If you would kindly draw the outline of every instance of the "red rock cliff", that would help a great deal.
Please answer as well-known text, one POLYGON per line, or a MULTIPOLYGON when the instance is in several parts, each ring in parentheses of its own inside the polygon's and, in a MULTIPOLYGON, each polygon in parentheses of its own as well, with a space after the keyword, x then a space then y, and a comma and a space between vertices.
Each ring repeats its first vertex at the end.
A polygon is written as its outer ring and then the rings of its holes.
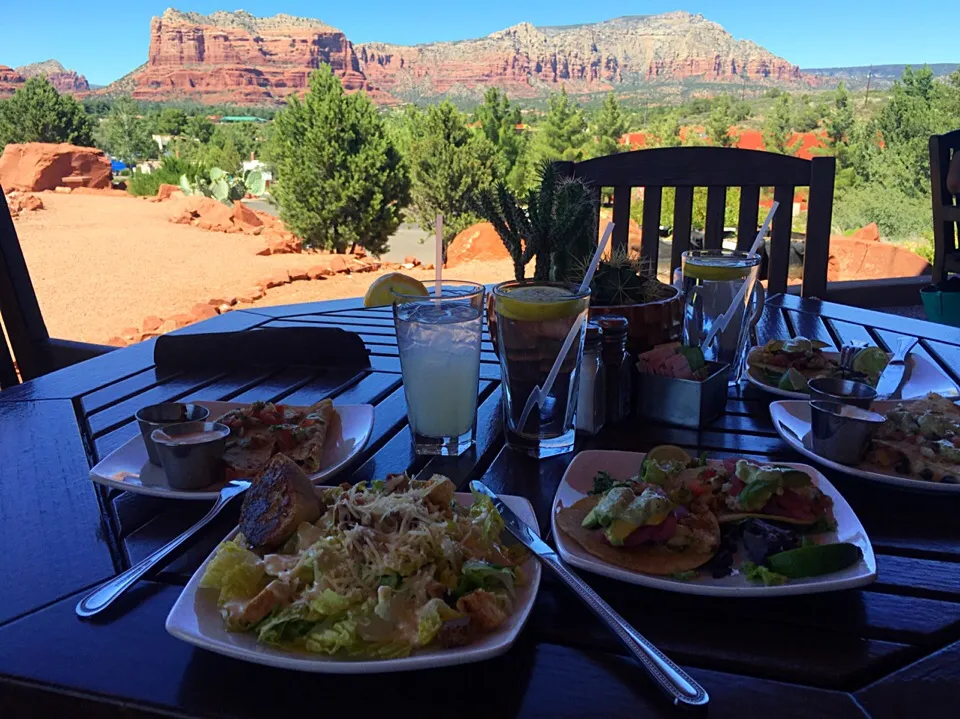
POLYGON ((306 87, 309 73, 323 64, 329 65, 348 91, 367 87, 352 46, 342 32, 319 21, 280 15, 270 18, 257 18, 245 12, 217 12, 207 16, 167 9, 161 17, 152 19, 148 61, 144 69, 133 76, 133 96, 138 99, 153 100, 187 97, 215 103, 272 102, 306 87))
POLYGON ((37 75, 44 75, 60 93, 76 94, 88 92, 90 88, 86 78, 74 70, 68 69, 56 60, 49 60, 42 62, 34 63, 16 68, 18 72, 27 78, 37 75))
POLYGON ((719 25, 687 12, 673 12, 660 15, 625 17, 589 25, 537 28, 525 22, 479 39, 408 47, 375 43, 356 45, 360 66, 369 81, 387 91, 403 92, 414 91, 426 96, 492 84, 504 87, 512 94, 527 96, 540 95, 546 86, 564 83, 570 92, 596 92, 617 85, 640 86, 647 83, 663 83, 694 79, 709 82, 769 81, 784 84, 807 82, 797 67, 750 41, 737 41, 719 25))

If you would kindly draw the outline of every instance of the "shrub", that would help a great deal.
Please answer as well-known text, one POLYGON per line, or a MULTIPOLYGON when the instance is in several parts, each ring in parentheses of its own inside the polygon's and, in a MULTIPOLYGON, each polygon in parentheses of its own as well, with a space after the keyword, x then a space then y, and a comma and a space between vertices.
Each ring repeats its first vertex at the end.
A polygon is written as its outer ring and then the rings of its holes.
POLYGON ((833 213, 833 224, 838 233, 850 232, 875 221, 883 238, 894 241, 914 241, 929 237, 932 231, 932 211, 929 199, 912 197, 897 189, 884 189, 875 185, 867 185, 848 189, 838 192, 835 198, 833 213))
POLYGON ((161 166, 148 173, 134 171, 130 176, 127 187, 129 193, 138 196, 152 196, 156 195, 161 184, 179 185, 181 176, 185 174, 191 177, 198 175, 205 175, 208 169, 203 166, 195 163, 189 163, 175 157, 165 157, 161 166))

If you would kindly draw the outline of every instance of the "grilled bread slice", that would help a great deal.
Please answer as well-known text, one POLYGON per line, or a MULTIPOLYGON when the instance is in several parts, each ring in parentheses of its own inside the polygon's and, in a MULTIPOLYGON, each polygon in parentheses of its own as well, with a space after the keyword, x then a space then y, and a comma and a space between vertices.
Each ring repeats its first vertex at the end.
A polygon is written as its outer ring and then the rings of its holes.
POLYGON ((277 454, 271 458, 245 495, 240 514, 240 530, 251 545, 258 549, 271 550, 280 546, 295 532, 300 523, 317 521, 322 512, 322 506, 308 477, 294 461, 282 454, 277 454))

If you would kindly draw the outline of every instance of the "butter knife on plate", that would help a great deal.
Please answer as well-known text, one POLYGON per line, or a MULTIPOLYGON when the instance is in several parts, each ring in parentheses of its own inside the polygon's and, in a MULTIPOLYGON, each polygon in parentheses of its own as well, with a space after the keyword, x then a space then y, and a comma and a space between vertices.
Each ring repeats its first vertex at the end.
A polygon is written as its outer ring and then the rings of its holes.
POLYGON ((502 501, 499 497, 482 482, 472 480, 470 488, 489 497, 500 514, 506 528, 574 591, 577 596, 602 620, 610 627, 624 645, 638 660, 642 666, 676 706, 693 708, 708 705, 709 697, 705 690, 691 677, 638 632, 608 605, 596 592, 565 565, 556 552, 523 522, 502 501))
POLYGON ((881 374, 876 388, 878 399, 899 399, 898 395, 906 374, 906 361, 909 353, 918 342, 917 338, 903 337, 899 340, 895 354, 881 374))

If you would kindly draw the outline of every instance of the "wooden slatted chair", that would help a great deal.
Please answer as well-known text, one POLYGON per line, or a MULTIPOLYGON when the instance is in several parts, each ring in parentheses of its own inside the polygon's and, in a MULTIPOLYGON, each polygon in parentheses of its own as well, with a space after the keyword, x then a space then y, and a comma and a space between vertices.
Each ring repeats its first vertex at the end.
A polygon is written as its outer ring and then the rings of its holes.
POLYGON ((941 282, 949 272, 960 272, 960 247, 957 242, 960 238, 960 195, 951 194, 946 183, 952 158, 960 153, 960 129, 946 134, 930 136, 929 144, 930 166, 934 229, 934 259, 932 277, 934 283, 941 282))
POLYGON ((780 205, 773 222, 768 275, 770 293, 785 292, 787 287, 794 193, 797 187, 809 187, 807 227, 803 266, 802 295, 808 297, 825 297, 836 158, 823 156, 808 160, 769 152, 713 147, 678 147, 642 150, 601 157, 576 163, 563 163, 564 172, 591 182, 599 206, 601 188, 613 188, 614 249, 626 250, 627 246, 632 188, 644 187, 642 222, 641 259, 656 266, 659 254, 659 229, 663 188, 676 188, 670 273, 680 265, 681 253, 689 249, 695 188, 704 187, 708 191, 703 248, 716 249, 722 247, 726 189, 733 187, 741 188, 737 241, 738 249, 750 249, 759 228, 758 213, 761 187, 774 187, 774 198, 780 205))
POLYGON ((27 380, 110 351, 112 347, 51 338, 46 328, 5 197, 0 187, 0 312, 12 352, 12 358, 0 331, 0 388, 17 383, 13 363, 14 358, 21 377, 27 380))

